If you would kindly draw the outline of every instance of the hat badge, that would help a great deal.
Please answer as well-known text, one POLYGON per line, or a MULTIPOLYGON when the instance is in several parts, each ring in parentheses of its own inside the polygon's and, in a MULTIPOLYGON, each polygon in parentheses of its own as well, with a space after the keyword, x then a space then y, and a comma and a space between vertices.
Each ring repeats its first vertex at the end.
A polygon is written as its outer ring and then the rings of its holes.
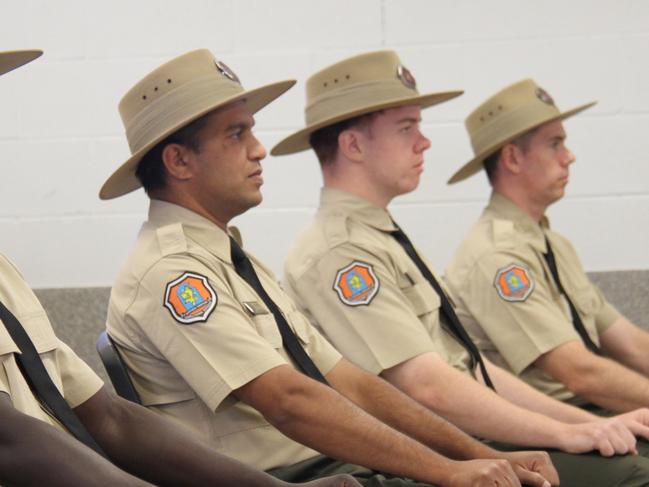
POLYGON ((410 71, 404 65, 399 65, 397 69, 397 76, 406 87, 410 89, 416 89, 416 81, 414 77, 410 71))
POLYGON ((220 74, 235 82, 240 84, 240 81, 238 77, 226 64, 221 61, 215 60, 215 65, 220 74))
POLYGON ((549 105, 553 105, 554 107, 554 102, 553 98, 542 88, 538 87, 536 89, 536 96, 543 102, 549 105))

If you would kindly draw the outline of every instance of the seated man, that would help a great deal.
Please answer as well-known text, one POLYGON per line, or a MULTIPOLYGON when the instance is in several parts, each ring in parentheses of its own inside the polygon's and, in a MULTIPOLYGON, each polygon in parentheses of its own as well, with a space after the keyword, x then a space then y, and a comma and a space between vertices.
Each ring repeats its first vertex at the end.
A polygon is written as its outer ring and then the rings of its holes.
MULTIPOLYGON (((596 449, 606 456, 635 450, 635 439, 621 422, 647 437, 642 411, 618 419, 616 424, 603 424, 597 416, 543 396, 505 371, 483 359, 458 320, 440 282, 386 209, 394 197, 411 192, 417 187, 430 141, 420 132, 421 109, 445 100, 450 96, 393 98, 386 92, 384 79, 397 70, 386 61, 397 56, 385 51, 348 58, 315 74, 307 81, 306 127, 273 147, 272 154, 289 154, 313 147, 319 160, 325 184, 316 218, 294 244, 285 263, 285 288, 348 360, 385 379, 464 430, 479 437, 521 445, 561 449, 567 452, 586 452, 596 449), (491 379, 498 394, 476 381, 473 376, 476 366, 491 379)), ((553 451, 551 455, 564 485, 644 485, 649 481, 646 458, 604 459, 595 454, 575 456, 553 451), (642 464, 643 475, 638 477, 636 464, 642 464)), ((414 93, 416 79, 403 67, 394 81, 414 93)))
POLYGON ((574 155, 567 147, 562 120, 594 105, 590 103, 561 113, 549 95, 532 80, 524 80, 505 88, 488 99, 469 115, 466 124, 476 156, 451 178, 450 183, 461 181, 484 167, 493 190, 488 206, 457 250, 447 270, 448 283, 461 315, 485 355, 549 396, 583 406, 594 405, 612 411, 622 412, 649 405, 649 380, 647 376, 649 335, 630 323, 613 307, 586 276, 575 250, 567 239, 550 229, 545 213, 549 206, 563 197, 574 155))
MULTIPOLYGON (((81 359, 55 336, 44 310, 17 270, 7 259, 0 255, 0 419, 0 485, 84 486, 142 486, 153 485, 139 478, 162 485, 204 486, 211 485, 283 487, 285 483, 220 454, 179 427, 142 407, 116 397, 105 389, 101 381, 81 359)), ((0 75, 5 73, 40 56, 42 51, 0 52, 0 75)), ((358 484, 347 475, 318 481, 317 486, 353 486, 358 484)))
MULTIPOLYGON (((120 273, 110 299, 107 328, 121 350, 144 404, 178 421, 227 454, 287 480, 302 481, 333 472, 351 472, 367 485, 498 485, 557 485, 557 474, 544 452, 502 453, 482 445, 377 378, 353 366, 313 329, 265 266, 242 250, 239 232, 228 225, 232 218, 261 203, 262 167, 265 150, 253 133, 254 113, 292 86, 293 82, 279 82, 245 92, 235 74, 206 50, 197 50, 169 61, 141 80, 121 99, 120 110, 133 154, 105 183, 99 195, 104 198, 118 197, 142 185, 151 199, 149 218, 139 234, 135 249, 120 273)), ((395 63, 392 95, 413 94, 397 80, 395 63)))

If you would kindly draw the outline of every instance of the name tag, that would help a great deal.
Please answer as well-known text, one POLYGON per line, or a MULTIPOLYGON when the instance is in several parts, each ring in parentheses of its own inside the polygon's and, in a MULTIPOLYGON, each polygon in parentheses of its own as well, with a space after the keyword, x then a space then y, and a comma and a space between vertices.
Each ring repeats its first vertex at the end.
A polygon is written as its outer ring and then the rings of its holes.
POLYGON ((267 309, 261 304, 257 301, 251 301, 247 302, 243 302, 241 303, 245 310, 252 316, 267 314, 269 313, 267 309))

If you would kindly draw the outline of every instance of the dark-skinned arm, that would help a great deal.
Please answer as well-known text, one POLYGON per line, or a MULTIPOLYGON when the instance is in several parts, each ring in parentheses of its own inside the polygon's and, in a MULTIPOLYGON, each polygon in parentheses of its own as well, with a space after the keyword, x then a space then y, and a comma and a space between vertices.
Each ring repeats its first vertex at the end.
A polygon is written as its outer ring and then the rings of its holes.
POLYGON ((0 393, 0 468, 0 484, 5 485, 20 486, 45 485, 53 487, 88 487, 112 485, 142 487, 151 485, 126 473, 69 435, 40 420, 24 414, 14 408, 9 397, 5 393, 0 393))
MULTIPOLYGON (((198 440, 183 428, 144 408, 115 396, 102 388, 97 394, 74 410, 89 431, 116 464, 125 470, 160 486, 182 485, 187 487, 212 485, 246 487, 283 487, 289 484, 219 453, 203 442, 198 440)), ((346 475, 339 475, 308 483, 313 487, 358 487, 358 482, 346 475)))
MULTIPOLYGON (((474 485, 478 486, 487 485, 519 486, 520 482, 508 461, 501 459, 458 461, 444 457, 407 435, 385 424, 353 403, 334 389, 337 385, 337 370, 344 362, 344 358, 326 376, 334 388, 326 386, 309 378, 287 365, 275 367, 235 391, 236 396, 262 413, 268 421, 286 435, 329 456, 377 470, 444 486, 474 485)), ((530 485, 547 485, 541 480, 530 485)))

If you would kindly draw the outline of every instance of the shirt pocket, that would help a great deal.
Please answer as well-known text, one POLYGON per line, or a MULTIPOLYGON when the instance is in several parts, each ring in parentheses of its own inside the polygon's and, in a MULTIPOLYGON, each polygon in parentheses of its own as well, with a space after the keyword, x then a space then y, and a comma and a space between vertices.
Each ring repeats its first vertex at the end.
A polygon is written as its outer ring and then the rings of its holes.
POLYGON ((287 320, 295 334, 303 346, 307 346, 310 342, 311 332, 311 324, 300 312, 296 311, 288 312, 287 320))
POLYGON ((420 282, 409 286, 401 288, 401 291, 410 303, 416 315, 420 317, 432 313, 438 313, 441 303, 439 295, 432 288, 428 282, 420 282))
POLYGON ((278 349, 282 348, 282 340, 281 335, 274 317, 270 312, 253 316, 252 319, 256 330, 273 348, 278 349))
POLYGON ((582 317, 591 315, 595 313, 598 305, 598 297, 591 286, 585 286, 578 289, 570 295, 574 305, 582 317))

